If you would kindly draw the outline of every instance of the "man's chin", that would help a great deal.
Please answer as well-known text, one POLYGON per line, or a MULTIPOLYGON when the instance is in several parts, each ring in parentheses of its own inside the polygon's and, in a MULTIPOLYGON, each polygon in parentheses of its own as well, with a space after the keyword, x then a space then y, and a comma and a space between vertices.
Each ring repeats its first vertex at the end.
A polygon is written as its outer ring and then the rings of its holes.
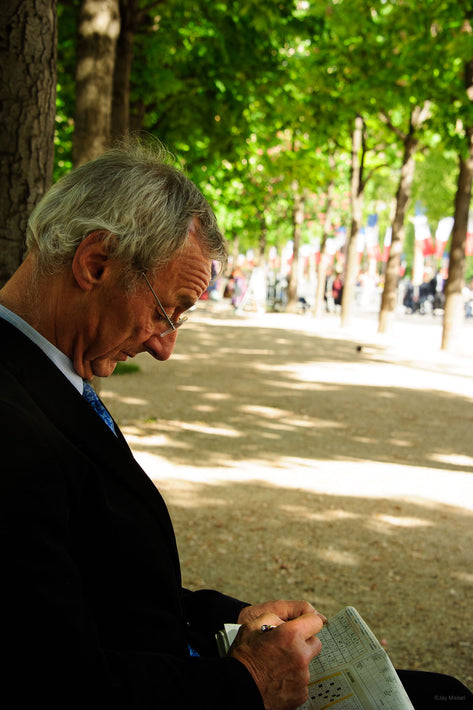
POLYGON ((114 371, 116 367, 118 360, 105 360, 95 361, 91 363, 91 368, 92 372, 95 377, 105 378, 111 375, 114 371))

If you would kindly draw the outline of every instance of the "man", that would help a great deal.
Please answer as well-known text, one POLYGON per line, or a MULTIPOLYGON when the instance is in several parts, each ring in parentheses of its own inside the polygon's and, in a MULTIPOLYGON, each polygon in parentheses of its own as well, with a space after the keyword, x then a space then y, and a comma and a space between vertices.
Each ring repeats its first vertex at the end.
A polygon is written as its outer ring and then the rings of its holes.
POLYGON ((146 351, 158 360, 166 360, 172 354, 182 316, 209 286, 212 261, 224 261, 227 249, 209 206, 193 184, 170 165, 141 146, 126 151, 116 150, 68 175, 47 194, 32 216, 28 227, 26 260, 0 292, 2 357, 0 362, 2 438, 5 459, 1 480, 1 527, 5 582, 2 586, 2 637, 8 657, 1 676, 14 695, 13 707, 33 707, 43 701, 48 708, 96 707, 111 708, 290 708, 302 703, 307 695, 307 663, 321 649, 316 635, 324 621, 307 602, 276 602, 253 607, 212 591, 190 592, 181 588, 179 564, 172 527, 162 498, 133 458, 116 424, 109 428, 83 396, 84 382, 110 375, 118 362, 146 351), (246 623, 240 640, 227 659, 219 660, 212 637, 225 621, 246 623), (276 633, 262 634, 261 624, 282 625, 276 633))
POLYGON ((307 697, 308 663, 322 648, 316 635, 325 620, 308 602, 276 601, 253 606, 210 590, 191 592, 182 588, 176 544, 168 512, 158 491, 135 461, 119 429, 89 388, 91 379, 111 375, 117 363, 145 351, 158 360, 170 358, 185 313, 209 287, 212 261, 224 262, 227 249, 210 207, 195 186, 162 158, 140 145, 126 150, 114 150, 69 174, 50 190, 31 216, 27 237, 28 252, 24 262, 0 292, 0 410, 4 460, 1 480, 0 511, 3 570, 2 594, 3 690, 12 707, 29 709, 43 703, 49 708, 178 709, 246 709, 289 710, 302 704, 307 697), (227 658, 219 659, 213 637, 226 621, 244 624, 227 658), (261 627, 276 627, 266 634, 261 627))

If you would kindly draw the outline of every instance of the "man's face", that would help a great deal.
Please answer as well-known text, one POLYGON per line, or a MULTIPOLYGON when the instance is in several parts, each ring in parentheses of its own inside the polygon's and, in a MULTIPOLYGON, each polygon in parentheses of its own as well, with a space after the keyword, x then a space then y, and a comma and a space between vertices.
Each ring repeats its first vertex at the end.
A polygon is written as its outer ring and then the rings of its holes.
MULTIPOLYGON (((81 333, 81 340, 75 344, 73 359, 76 370, 87 380, 94 375, 104 377, 111 375, 118 361, 124 361, 142 352, 148 352, 157 359, 163 361, 169 358, 175 346, 177 331, 173 331, 161 338, 163 332, 169 329, 169 324, 157 303, 144 277, 138 281, 136 289, 131 293, 127 293, 120 284, 119 267, 117 263, 117 277, 114 285, 103 289, 93 308, 88 310, 86 324, 81 333)), ((166 313, 172 322, 176 321, 198 300, 209 284, 211 276, 211 261, 203 255, 196 237, 191 233, 188 244, 184 251, 159 272, 147 274, 149 281, 166 313)))

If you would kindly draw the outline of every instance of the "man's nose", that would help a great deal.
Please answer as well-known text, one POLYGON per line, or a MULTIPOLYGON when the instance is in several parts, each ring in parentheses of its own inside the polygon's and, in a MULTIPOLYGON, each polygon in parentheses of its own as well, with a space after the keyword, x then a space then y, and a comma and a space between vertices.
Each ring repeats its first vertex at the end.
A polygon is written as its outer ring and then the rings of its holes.
POLYGON ((156 359, 162 361, 169 359, 174 349, 177 336, 177 329, 163 337, 159 335, 153 335, 144 342, 143 345, 146 349, 148 353, 152 355, 156 359))

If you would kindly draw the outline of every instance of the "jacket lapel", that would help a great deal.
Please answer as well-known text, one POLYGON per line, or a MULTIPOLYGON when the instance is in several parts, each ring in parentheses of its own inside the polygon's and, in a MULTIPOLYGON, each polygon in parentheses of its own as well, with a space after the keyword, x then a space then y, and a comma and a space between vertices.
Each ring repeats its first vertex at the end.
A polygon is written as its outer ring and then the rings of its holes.
POLYGON ((49 358, 38 347, 16 328, 0 318, 0 361, 15 377, 33 399, 46 418, 74 445, 85 455, 108 477, 117 478, 129 489, 130 495, 139 496, 143 505, 149 508, 165 534, 171 545, 176 566, 179 571, 178 553, 171 521, 165 503, 156 487, 137 462, 117 425, 115 436, 76 389, 49 358))

